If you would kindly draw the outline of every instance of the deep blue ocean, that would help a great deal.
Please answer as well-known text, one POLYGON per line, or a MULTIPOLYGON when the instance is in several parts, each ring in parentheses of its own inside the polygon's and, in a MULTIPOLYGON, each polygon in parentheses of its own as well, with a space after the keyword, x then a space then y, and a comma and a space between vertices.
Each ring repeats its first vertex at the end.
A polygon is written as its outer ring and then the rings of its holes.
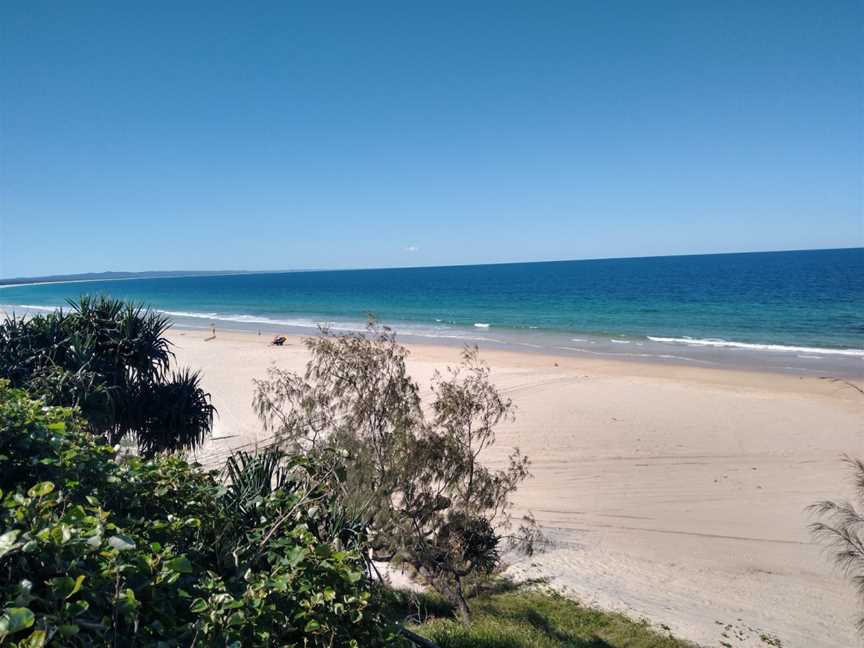
POLYGON ((829 357, 864 363, 864 248, 834 250, 729 254, 445 267, 299 272, 62 283, 0 288, 0 308, 57 306, 84 293, 103 293, 143 302, 169 313, 179 325, 272 330, 310 330, 321 322, 335 329, 361 329, 370 313, 405 336, 591 353, 695 357, 718 358, 720 350, 794 354, 799 361, 829 357))

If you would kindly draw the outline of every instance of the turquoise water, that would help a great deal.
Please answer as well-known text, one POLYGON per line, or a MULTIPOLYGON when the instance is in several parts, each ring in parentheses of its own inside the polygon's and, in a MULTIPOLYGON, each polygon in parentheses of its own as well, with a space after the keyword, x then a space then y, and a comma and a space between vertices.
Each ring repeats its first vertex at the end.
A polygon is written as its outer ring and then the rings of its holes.
POLYGON ((836 250, 687 256, 425 268, 279 273, 108 281, 7 287, 0 289, 0 304, 41 308, 56 306, 83 293, 106 293, 151 304, 171 314, 180 324, 265 329, 307 329, 325 321, 337 329, 361 328, 369 312, 407 336, 544 347, 603 348, 620 354, 619 347, 627 344, 660 349, 710 350, 713 358, 718 350, 767 351, 853 358, 860 363, 864 347, 864 248, 836 250))

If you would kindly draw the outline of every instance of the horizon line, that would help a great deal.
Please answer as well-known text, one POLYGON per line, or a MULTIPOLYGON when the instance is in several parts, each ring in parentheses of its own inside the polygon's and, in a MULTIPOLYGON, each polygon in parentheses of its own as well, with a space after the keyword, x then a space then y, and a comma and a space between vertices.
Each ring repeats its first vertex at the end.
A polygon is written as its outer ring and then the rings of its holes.
POLYGON ((107 281, 120 281, 149 278, 154 279, 165 279, 191 277, 199 275, 214 276, 232 276, 252 274, 285 274, 315 272, 343 272, 448 268, 551 263, 632 260, 641 259, 760 254, 853 250, 864 250, 864 244, 844 247, 781 249, 779 250, 760 250, 647 255, 639 256, 586 257, 574 259, 555 259, 520 261, 502 261, 483 263, 468 263, 401 266, 377 266, 338 268, 319 267, 307 268, 254 270, 236 269, 214 270, 146 270, 142 271, 108 270, 32 276, 0 277, 0 289, 24 285, 36 285, 62 283, 77 283, 107 281), (121 277, 100 277, 91 275, 130 275, 121 277))

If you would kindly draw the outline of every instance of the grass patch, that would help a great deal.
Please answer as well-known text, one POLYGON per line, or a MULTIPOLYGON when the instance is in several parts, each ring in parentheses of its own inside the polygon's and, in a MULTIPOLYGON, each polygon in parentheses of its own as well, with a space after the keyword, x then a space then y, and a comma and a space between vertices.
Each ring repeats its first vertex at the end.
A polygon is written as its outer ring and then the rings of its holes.
POLYGON ((452 612, 446 602, 434 595, 394 592, 391 612, 407 620, 407 627, 434 642, 443 648, 692 648, 692 644, 672 637, 652 628, 646 623, 636 622, 622 615, 589 608, 558 594, 530 588, 502 587, 480 594, 469 601, 473 616, 471 626, 466 626, 452 618, 452 612))

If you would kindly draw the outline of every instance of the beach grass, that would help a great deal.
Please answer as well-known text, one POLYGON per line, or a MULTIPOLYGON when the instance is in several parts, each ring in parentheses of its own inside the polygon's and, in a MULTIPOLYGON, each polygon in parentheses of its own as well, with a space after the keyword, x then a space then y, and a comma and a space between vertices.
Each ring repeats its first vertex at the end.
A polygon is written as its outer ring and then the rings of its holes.
POLYGON ((443 648, 691 648, 693 644, 674 638, 667 630, 652 627, 645 621, 635 621, 620 614, 594 609, 547 589, 534 586, 519 587, 505 583, 471 599, 472 621, 468 626, 454 619, 449 606, 439 596, 398 591, 393 593, 393 612, 403 614, 414 622, 408 623, 409 629, 443 648))

